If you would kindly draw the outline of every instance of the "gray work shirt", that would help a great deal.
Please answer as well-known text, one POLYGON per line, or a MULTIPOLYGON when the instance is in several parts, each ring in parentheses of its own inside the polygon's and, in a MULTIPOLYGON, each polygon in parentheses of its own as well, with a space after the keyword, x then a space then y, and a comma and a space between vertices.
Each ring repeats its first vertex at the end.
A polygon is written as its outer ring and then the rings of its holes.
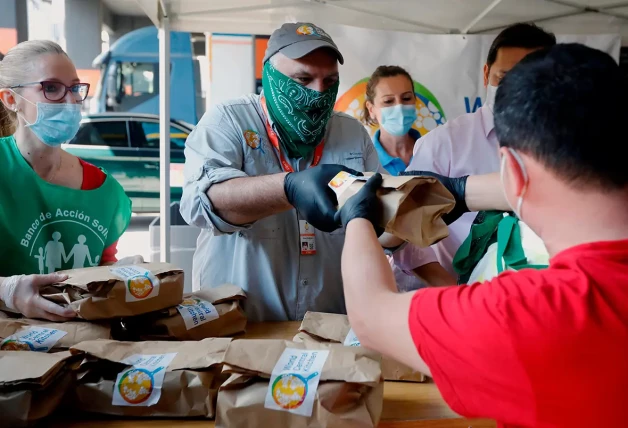
MULTIPOLYGON (((250 321, 278 321, 302 319, 307 310, 346 314, 343 292, 340 263, 345 234, 344 228, 328 234, 315 230, 316 255, 301 255, 299 224, 299 217, 295 209, 258 220, 254 224, 238 226, 229 223, 217 215, 207 195, 208 189, 214 184, 237 178, 281 173, 282 169, 278 155, 269 141, 259 95, 249 95, 214 107, 205 114, 186 141, 184 174, 185 181, 181 203, 181 215, 190 224, 202 228, 193 261, 193 290, 231 283, 242 287, 248 295, 245 310, 250 321)), ((324 139, 325 145, 320 164, 341 164, 358 171, 383 171, 370 138, 364 127, 355 119, 345 114, 334 112, 329 121, 324 139)), ((313 155, 308 159, 287 159, 295 171, 305 170, 311 163, 313 155)))

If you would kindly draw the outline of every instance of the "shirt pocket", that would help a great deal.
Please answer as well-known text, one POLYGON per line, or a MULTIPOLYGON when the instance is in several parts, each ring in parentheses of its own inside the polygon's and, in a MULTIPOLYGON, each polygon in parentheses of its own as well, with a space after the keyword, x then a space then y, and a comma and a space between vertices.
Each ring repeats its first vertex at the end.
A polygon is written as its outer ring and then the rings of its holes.
POLYGON ((340 164, 359 172, 365 172, 365 166, 364 155, 362 151, 352 151, 350 152, 341 152, 336 155, 336 163, 340 164))

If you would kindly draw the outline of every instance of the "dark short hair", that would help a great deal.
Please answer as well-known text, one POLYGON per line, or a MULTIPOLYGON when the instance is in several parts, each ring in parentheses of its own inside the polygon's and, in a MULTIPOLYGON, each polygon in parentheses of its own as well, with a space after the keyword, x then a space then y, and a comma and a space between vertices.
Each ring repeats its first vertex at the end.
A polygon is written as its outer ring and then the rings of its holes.
POLYGON ((494 117, 496 134, 501 146, 511 148, 531 156, 558 177, 573 185, 618 190, 628 185, 628 170, 621 146, 625 137, 624 126, 628 111, 626 104, 626 84, 619 66, 611 56, 606 53, 580 44, 561 44, 529 54, 508 73, 501 82, 497 91, 494 109, 494 117))
POLYGON ((490 68, 496 60, 499 48, 509 47, 533 49, 538 48, 548 48, 556 44, 556 38, 554 34, 546 31, 532 23, 516 23, 506 28, 500 32, 494 40, 489 50, 486 63, 490 68))

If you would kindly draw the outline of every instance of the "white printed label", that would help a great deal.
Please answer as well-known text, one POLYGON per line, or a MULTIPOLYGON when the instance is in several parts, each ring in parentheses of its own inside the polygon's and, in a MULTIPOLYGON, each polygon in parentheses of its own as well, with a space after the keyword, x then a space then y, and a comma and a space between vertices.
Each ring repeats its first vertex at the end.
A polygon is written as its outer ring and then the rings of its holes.
POLYGON ((345 171, 341 171, 328 183, 329 187, 335 192, 337 196, 340 196, 347 188, 351 186, 352 183, 356 181, 359 177, 353 175, 345 171))
POLYGON ((185 299, 182 303, 177 306, 178 311, 184 320, 187 331, 188 330, 219 318, 218 310, 209 302, 201 299, 190 297, 185 299))
POLYGON ((112 404, 118 406, 150 406, 155 405, 159 401, 164 378, 167 367, 177 354, 175 353, 169 353, 167 354, 146 355, 136 354, 127 358, 121 362, 130 366, 118 374, 114 387, 112 404))
POLYGON ((62 338, 68 333, 64 331, 50 328, 36 327, 34 326, 18 332, 4 339, 0 344, 0 350, 7 351, 25 351, 48 352, 62 338))
POLYGON ((351 328, 346 337, 343 344, 345 346, 361 346, 360 342, 352 328, 351 328))
POLYGON ((160 282, 150 271, 138 266, 122 266, 118 267, 112 267, 110 270, 113 274, 120 278, 124 281, 126 290, 126 296, 125 301, 128 302, 140 301, 152 298, 159 295, 160 282))
POLYGON ((316 254, 315 235, 315 229, 310 223, 305 220, 299 220, 300 232, 300 239, 301 255, 312 255, 316 254))
POLYGON ((313 405, 318 385, 324 364, 329 354, 329 350, 303 350, 291 348, 286 348, 280 357, 274 368, 269 382, 269 386, 265 400, 265 408, 306 416, 312 416, 313 405))

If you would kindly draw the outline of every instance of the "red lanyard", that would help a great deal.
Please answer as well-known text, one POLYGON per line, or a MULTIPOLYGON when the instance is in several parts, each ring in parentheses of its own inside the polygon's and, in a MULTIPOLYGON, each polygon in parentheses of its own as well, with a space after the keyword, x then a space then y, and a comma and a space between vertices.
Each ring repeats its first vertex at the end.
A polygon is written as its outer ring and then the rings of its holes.
MULTIPOLYGON (((266 116, 266 121, 265 121, 267 133, 270 141, 275 150, 278 152, 280 160, 282 167, 285 172, 294 172, 294 170, 290 164, 285 158, 281 150, 279 143, 278 136, 271 127, 268 118, 269 117, 264 97, 261 97, 261 102, 264 112, 266 116)), ((324 140, 322 140, 317 146, 314 152, 314 157, 310 167, 315 167, 321 160, 324 148, 324 140)))

